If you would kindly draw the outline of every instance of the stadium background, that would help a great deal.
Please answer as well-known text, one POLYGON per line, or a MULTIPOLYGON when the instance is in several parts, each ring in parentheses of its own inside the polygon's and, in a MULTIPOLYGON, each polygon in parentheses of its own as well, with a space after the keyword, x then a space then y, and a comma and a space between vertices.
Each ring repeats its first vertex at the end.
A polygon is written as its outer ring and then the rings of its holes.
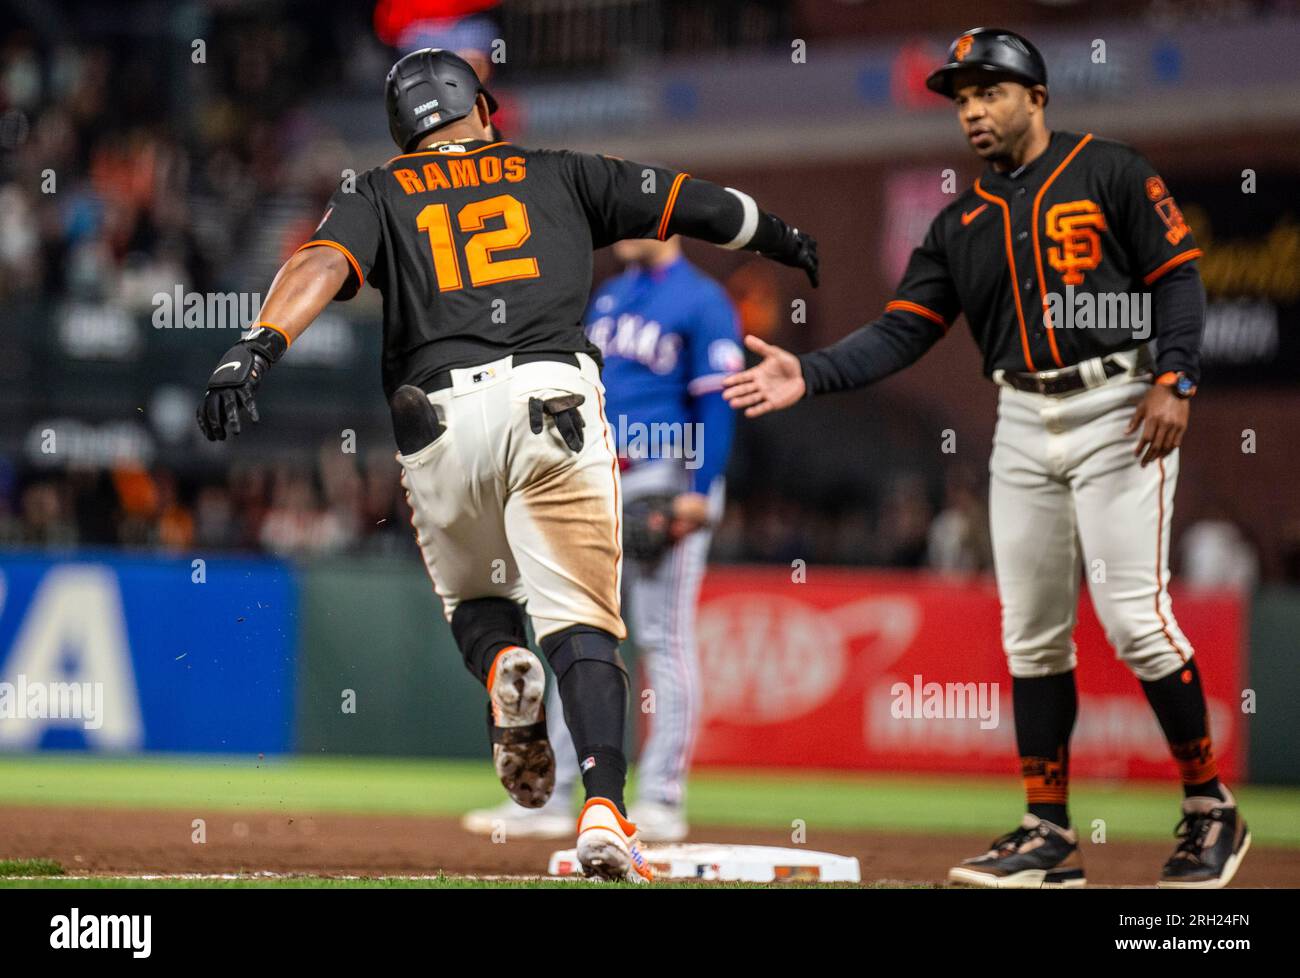
MULTIPOLYGON (((1157 163, 1207 252, 1201 264, 1210 300, 1204 378, 1182 464, 1172 546, 1180 618, 1206 663, 1216 740, 1268 858, 1248 861, 1242 880, 1300 885, 1300 680, 1293 657, 1300 626, 1300 518, 1291 445, 1300 426, 1300 201, 1299 5, 1288 2, 911 2, 608 0, 116 3, 0 1, 0 681, 94 681, 105 693, 102 726, 0 718, 0 859, 49 855, 73 869, 541 869, 544 846, 482 844, 455 830, 454 815, 500 794, 483 757, 481 696, 461 666, 413 544, 379 384, 377 293, 330 308, 276 371, 259 399, 265 421, 234 444, 201 441, 192 413, 213 360, 234 336, 206 313, 192 327, 158 328, 158 296, 228 296, 246 323, 280 261, 312 231, 339 176, 391 157, 379 82, 399 52, 430 44, 471 52, 500 99, 506 138, 666 163, 748 191, 820 238, 823 288, 748 256, 688 245, 689 255, 728 286, 746 329, 800 351, 832 341, 878 313, 931 215, 978 172, 943 105, 921 83, 954 33, 979 21, 1023 30, 1044 50, 1052 77, 1051 125, 1130 141, 1157 163), (208 844, 192 844, 192 819, 212 819, 208 844)), ((916 367, 874 388, 741 425, 701 620, 708 703, 690 809, 703 838, 788 843, 793 821, 807 823, 809 844, 859 854, 868 878, 926 880, 1007 825, 1019 805, 1009 722, 891 717, 895 682, 1003 683, 983 506, 995 397, 960 326, 916 367)), ((1113 662, 1085 600, 1079 634, 1083 697, 1076 762, 1078 822, 1107 821, 1111 840, 1089 853, 1116 882, 1145 882, 1163 857, 1174 818, 1172 765, 1135 683, 1113 662)))

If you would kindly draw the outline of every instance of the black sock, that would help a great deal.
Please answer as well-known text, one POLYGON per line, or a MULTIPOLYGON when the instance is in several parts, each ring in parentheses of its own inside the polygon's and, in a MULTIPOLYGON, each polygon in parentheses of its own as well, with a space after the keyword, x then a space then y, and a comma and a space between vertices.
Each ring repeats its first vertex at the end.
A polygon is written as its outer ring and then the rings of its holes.
POLYGON ((610 799, 623 816, 627 817, 624 795, 627 771, 626 758, 621 750, 605 746, 597 746, 578 750, 578 758, 587 801, 596 797, 610 799))
POLYGON ((587 797, 608 798, 626 818, 624 792, 627 764, 622 748, 627 719, 628 681, 626 669, 618 652, 618 640, 611 633, 589 626, 577 625, 544 637, 540 643, 556 674, 566 723, 571 733, 587 797))
POLYGON ((627 680, 624 672, 608 662, 580 659, 568 669, 559 685, 566 724, 571 732, 587 797, 604 797, 612 801, 625 817, 626 811, 623 795, 628 763, 621 747, 626 722, 627 680))
POLYGON ((1207 796, 1223 799, 1209 729, 1206 702, 1195 658, 1191 658, 1182 666, 1169 675, 1154 681, 1142 681, 1141 685, 1168 743, 1182 779, 1184 796, 1207 796))
POLYGON ((1068 801, 1068 764, 1069 742, 1077 712, 1077 694, 1073 670, 1058 675, 1028 678, 1012 677, 1013 703, 1017 743, 1029 813, 1063 828, 1069 828, 1068 801))

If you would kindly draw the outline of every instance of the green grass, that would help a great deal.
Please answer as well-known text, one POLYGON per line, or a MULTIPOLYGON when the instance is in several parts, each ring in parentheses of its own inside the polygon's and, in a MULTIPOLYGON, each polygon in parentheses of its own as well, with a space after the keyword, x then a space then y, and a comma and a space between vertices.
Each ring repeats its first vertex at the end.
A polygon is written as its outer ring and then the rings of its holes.
MULTIPOLYGON (((0 755, 0 804, 302 813, 313 812, 455 816, 474 806, 497 804, 504 796, 487 762, 345 758, 280 758, 263 761, 242 757, 107 758, 60 755, 0 755)), ((816 846, 817 831, 835 829, 998 834, 1009 829, 1021 813, 1021 794, 1015 778, 822 774, 803 772, 699 773, 690 782, 689 814, 694 824, 787 828, 798 818, 807 826, 808 844, 816 846)), ((1076 782, 1072 787, 1072 810, 1076 824, 1090 835, 1095 818, 1105 820, 1108 840, 1169 839, 1178 817, 1177 785, 1076 782)), ((1236 791, 1258 845, 1300 847, 1300 789, 1242 786, 1236 791)))
MULTIPOLYGON (((536 879, 488 880, 451 876, 426 879, 381 878, 351 879, 320 877, 213 879, 177 879, 147 880, 107 877, 28 880, 0 880, 0 889, 370 889, 570 889, 605 888, 639 890, 648 888, 628 883, 610 883, 582 879, 564 880, 536 879)), ((807 882, 756 883, 684 881, 659 880, 652 889, 796 889, 861 888, 856 884, 831 884, 807 882)), ((907 886, 902 888, 940 888, 936 886, 907 886)))
POLYGON ((62 876, 66 870, 56 861, 47 859, 0 859, 0 878, 23 876, 62 876))

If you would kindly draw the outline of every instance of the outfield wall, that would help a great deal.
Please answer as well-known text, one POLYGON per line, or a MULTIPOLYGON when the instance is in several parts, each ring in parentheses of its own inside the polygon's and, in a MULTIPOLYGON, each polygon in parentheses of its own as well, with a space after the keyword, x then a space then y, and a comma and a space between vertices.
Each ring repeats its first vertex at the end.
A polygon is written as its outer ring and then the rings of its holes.
MULTIPOLYGON (((421 565, 382 558, 290 563, 265 559, 166 560, 107 553, 0 555, 0 749, 284 753, 480 757, 485 752, 483 696, 463 666, 421 565)), ((813 567, 801 583, 783 569, 718 567, 707 578, 700 616, 705 700, 698 762, 709 766, 802 766, 853 770, 1015 772, 1010 690, 998 642, 998 606, 990 581, 961 583, 933 577, 813 567)), ((1174 592, 1180 621, 1199 649, 1220 760, 1229 777, 1300 784, 1300 713, 1291 708, 1300 695, 1294 635, 1300 634, 1300 590, 1269 587, 1245 603, 1230 594, 1174 592)), ((1173 769, 1140 690, 1111 654, 1085 597, 1077 633, 1081 711, 1072 766, 1081 777, 1140 778, 1165 776, 1173 769)), ((635 705, 646 703, 633 647, 635 705)))

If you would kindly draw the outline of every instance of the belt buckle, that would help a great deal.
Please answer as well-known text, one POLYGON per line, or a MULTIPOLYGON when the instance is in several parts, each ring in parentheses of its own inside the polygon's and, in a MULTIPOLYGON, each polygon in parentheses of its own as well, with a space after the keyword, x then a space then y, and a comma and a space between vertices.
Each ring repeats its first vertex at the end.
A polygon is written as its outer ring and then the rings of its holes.
POLYGON ((1034 376, 1038 393, 1045 396, 1050 396, 1048 389, 1048 384, 1058 379, 1063 372, 1059 369, 1054 369, 1035 373, 1034 376))

